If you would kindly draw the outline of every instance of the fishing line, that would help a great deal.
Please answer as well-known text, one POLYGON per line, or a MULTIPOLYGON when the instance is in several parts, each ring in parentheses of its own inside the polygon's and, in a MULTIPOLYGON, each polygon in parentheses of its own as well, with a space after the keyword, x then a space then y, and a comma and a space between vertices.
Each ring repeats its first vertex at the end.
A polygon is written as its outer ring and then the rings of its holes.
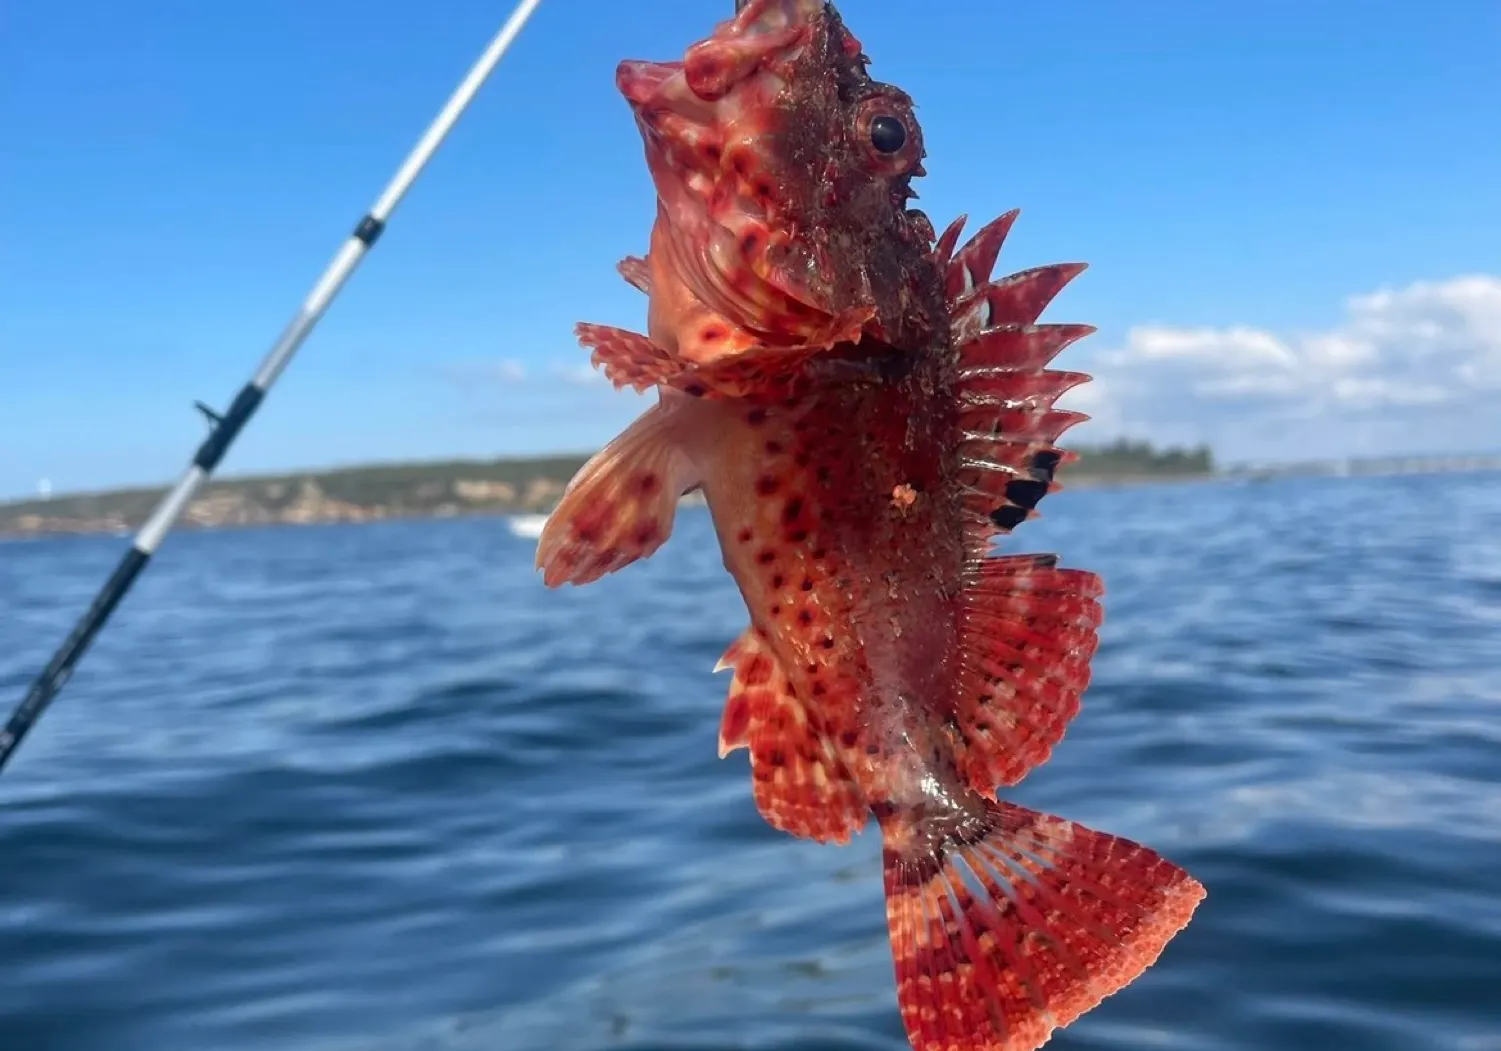
POLYGON ((0 771, 71 676, 86 651, 199 489, 203 486, 352 273, 382 233, 388 219, 536 9, 541 0, 522 0, 441 110, 368 213, 363 216, 256 371, 222 416, 198 402, 197 406, 210 423, 210 433, 197 450, 188 467, 138 532, 131 546, 81 619, 53 656, 0 731, 0 771))

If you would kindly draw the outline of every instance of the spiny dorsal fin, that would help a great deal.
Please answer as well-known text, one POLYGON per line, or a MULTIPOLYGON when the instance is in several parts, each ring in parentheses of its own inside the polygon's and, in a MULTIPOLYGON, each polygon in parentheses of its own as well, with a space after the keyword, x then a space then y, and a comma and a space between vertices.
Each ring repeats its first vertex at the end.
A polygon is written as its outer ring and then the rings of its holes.
POLYGON ((1084 374, 1046 370, 1047 364, 1066 347, 1095 330, 1086 325, 1039 325, 1036 320, 1055 296, 1086 267, 1076 263, 1038 267, 990 281, 992 269, 1018 213, 1014 209, 980 229, 962 248, 952 251, 963 219, 951 224, 940 240, 934 256, 943 264, 958 358, 956 395, 960 403, 960 483, 963 488, 967 554, 971 565, 984 558, 994 535, 1008 532, 1033 515, 1041 498, 1058 487, 1053 479, 1058 466, 1075 458, 1053 444, 1065 430, 1089 417, 1053 407, 1065 391, 1089 379, 1084 374))
POLYGON ((1019 209, 1013 209, 980 228, 974 235, 947 263, 945 270, 945 294, 950 303, 988 281, 1005 239, 1019 214, 1019 209))
POLYGON ((958 239, 966 222, 967 218, 966 214, 959 214, 949 225, 938 238, 932 253, 934 260, 942 270, 946 271, 951 261, 958 239))

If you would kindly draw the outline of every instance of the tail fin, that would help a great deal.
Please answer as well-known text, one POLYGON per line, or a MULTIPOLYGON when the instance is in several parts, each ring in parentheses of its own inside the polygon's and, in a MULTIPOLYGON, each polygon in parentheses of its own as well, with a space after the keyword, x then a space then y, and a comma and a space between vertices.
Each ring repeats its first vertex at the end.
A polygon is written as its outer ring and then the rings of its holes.
POLYGON ((916 1051, 1034 1051, 1047 1042, 1055 1028, 1066 1026, 1141 975, 1188 921, 1206 892, 1190 875, 1144 846, 1012 804, 986 800, 982 819, 940 829, 934 820, 899 811, 883 820, 885 891, 899 1003, 906 1031, 916 1051))

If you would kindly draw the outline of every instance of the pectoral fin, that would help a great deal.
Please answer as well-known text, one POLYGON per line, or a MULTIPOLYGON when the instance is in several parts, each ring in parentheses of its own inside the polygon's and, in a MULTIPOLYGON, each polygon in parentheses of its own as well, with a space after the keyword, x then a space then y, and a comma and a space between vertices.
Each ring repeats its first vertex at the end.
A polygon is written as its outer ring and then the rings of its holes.
POLYGON ((588 462, 575 477, 544 528, 538 544, 536 565, 543 570, 546 586, 555 587, 565 583, 585 584, 653 553, 671 535, 678 499, 701 481, 676 432, 674 407, 661 403, 646 412, 588 462))

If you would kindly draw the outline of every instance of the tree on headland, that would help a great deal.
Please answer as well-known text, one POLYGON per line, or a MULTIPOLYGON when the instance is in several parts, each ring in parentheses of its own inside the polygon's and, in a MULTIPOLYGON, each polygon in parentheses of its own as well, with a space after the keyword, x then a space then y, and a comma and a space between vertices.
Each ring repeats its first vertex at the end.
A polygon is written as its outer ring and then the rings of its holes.
POLYGON ((1215 469, 1211 449, 1203 444, 1188 448, 1171 446, 1160 450, 1147 441, 1120 438, 1109 444, 1074 446, 1073 450, 1079 454, 1080 460, 1064 469, 1075 476, 1140 477, 1200 476, 1214 473, 1215 469))

